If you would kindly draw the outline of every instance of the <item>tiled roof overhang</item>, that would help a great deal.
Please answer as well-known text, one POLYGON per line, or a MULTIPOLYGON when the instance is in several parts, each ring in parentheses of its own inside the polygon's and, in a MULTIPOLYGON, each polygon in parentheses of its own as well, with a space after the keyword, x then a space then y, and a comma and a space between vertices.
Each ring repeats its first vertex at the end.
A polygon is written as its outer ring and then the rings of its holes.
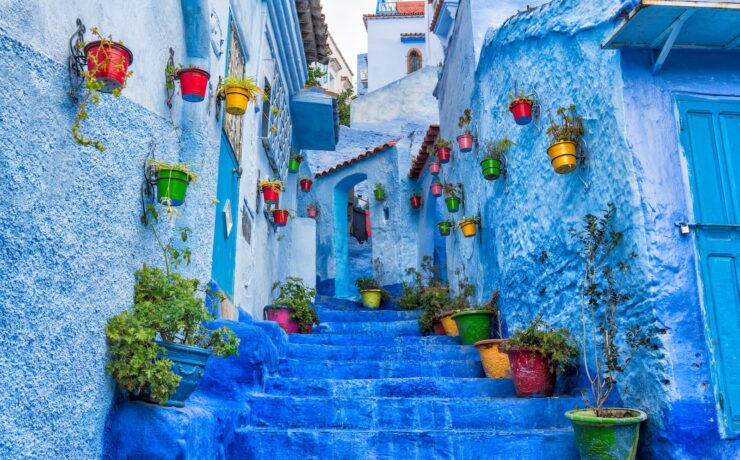
POLYGON ((443 4, 444 2, 443 0, 439 0, 434 10, 433 14, 433 18, 431 22, 430 29, 433 32, 435 28, 437 20, 439 19, 439 15, 443 4))
POLYGON ((364 14, 363 19, 366 29, 367 27, 367 19, 395 19, 409 17, 424 17, 424 13, 396 13, 394 14, 364 14))
POLYGON ((317 179, 335 172, 339 170, 361 161, 378 154, 398 144, 398 140, 396 139, 377 146, 376 147, 361 154, 351 159, 345 161, 329 169, 314 175, 317 179))
POLYGON ((309 63, 316 62, 323 64, 328 64, 331 53, 330 47, 328 41, 328 28, 325 22, 325 16, 322 12, 321 0, 295 0, 296 8, 301 30, 306 58, 309 63))
POLYGON ((414 180, 418 180, 428 160, 429 154, 427 151, 428 145, 434 145, 439 135, 440 131, 439 125, 430 125, 415 161, 412 165, 408 175, 408 177, 414 180))

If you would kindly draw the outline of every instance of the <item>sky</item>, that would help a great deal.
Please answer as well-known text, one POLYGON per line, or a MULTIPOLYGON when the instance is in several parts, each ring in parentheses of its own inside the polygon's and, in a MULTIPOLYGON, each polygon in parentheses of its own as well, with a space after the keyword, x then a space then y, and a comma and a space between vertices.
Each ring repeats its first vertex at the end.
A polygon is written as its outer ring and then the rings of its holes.
POLYGON ((329 30, 341 52, 356 76, 357 55, 367 51, 367 35, 361 15, 375 13, 376 0, 322 0, 321 2, 329 30))

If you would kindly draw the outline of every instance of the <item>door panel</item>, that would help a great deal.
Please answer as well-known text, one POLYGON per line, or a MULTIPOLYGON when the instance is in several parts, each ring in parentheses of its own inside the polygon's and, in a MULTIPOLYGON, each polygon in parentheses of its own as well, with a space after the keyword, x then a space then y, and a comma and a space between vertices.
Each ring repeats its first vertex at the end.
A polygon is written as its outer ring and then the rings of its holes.
POLYGON ((236 249, 239 199, 238 193, 239 179, 237 163, 229 141, 224 133, 222 134, 221 147, 219 157, 219 164, 217 194, 213 252, 212 278, 223 292, 233 299, 236 249))
POLYGON ((714 357, 713 372, 717 386, 721 422, 725 437, 736 438, 740 433, 740 102, 710 100, 682 99, 678 101, 682 127, 681 140, 687 157, 696 224, 694 228, 699 264, 699 269, 712 351, 714 357))

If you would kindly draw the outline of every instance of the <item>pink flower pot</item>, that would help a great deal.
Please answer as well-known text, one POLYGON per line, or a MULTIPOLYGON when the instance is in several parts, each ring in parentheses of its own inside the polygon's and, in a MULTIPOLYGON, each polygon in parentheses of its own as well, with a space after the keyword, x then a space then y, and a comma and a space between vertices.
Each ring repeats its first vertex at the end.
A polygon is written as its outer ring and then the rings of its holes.
POLYGON ((458 146, 461 152, 466 153, 472 151, 473 143, 473 137, 471 133, 467 133, 457 137, 458 146))
MULTIPOLYGON (((290 318, 290 308, 265 307, 266 316, 268 320, 276 322, 287 333, 300 333, 299 324, 290 318)), ((311 326, 308 326, 307 334, 311 332, 311 326)))
POLYGON ((429 170, 431 174, 436 175, 440 174, 441 169, 441 165, 439 161, 434 161, 429 163, 429 170))
POLYGON ((441 183, 433 183, 430 187, 431 192, 434 197, 438 197, 442 195, 443 191, 443 187, 441 183))

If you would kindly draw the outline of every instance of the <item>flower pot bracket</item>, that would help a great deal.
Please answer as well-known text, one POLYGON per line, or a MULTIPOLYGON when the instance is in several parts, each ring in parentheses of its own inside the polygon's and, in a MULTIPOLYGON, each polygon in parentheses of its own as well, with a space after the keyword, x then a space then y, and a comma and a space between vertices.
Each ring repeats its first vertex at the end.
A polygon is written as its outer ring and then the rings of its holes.
POLYGON ((156 143, 153 140, 149 142, 150 150, 147 156, 144 160, 143 167, 143 177, 140 192, 140 200, 142 208, 142 213, 139 221, 145 226, 149 224, 147 209, 147 204, 153 203, 154 199, 155 189, 157 182, 156 173, 153 165, 147 163, 150 160, 155 160, 156 143))
POLYGON ((84 50, 84 36, 86 28, 81 19, 77 18, 76 23, 76 29, 70 38, 69 44, 70 54, 68 58, 68 71, 70 86, 69 96, 75 103, 79 102, 79 96, 82 91, 84 83, 83 74, 87 65, 86 56, 84 50))
POLYGON ((578 176, 584 186, 584 191, 588 191, 590 188, 590 184, 588 180, 587 152, 588 148, 586 143, 584 139, 580 139, 576 144, 576 156, 579 166, 579 174, 578 176))
POLYGON ((165 75, 166 95, 166 104, 170 110, 172 107, 172 100, 174 96, 175 90, 175 81, 179 79, 175 68, 174 59, 174 50, 170 46, 169 51, 169 57, 166 64, 165 69, 165 75))

